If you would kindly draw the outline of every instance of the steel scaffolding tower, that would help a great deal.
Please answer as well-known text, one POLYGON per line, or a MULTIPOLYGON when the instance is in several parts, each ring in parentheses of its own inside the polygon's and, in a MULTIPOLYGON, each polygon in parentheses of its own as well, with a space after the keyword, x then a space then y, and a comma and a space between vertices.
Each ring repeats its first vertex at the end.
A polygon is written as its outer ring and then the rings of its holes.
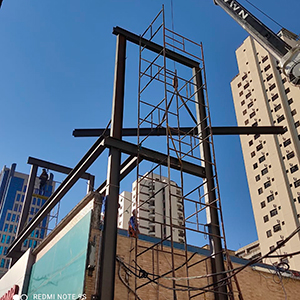
POLYGON ((163 7, 139 39, 139 76, 137 141, 138 149, 137 156, 139 161, 145 158, 142 154, 145 147, 165 153, 165 160, 150 163, 143 161, 137 165, 137 178, 134 186, 133 205, 138 212, 137 219, 140 227, 150 235, 159 238, 159 242, 149 248, 138 238, 132 239, 130 252, 126 268, 140 272, 133 279, 127 279, 133 288, 128 290, 128 299, 143 299, 143 295, 154 289, 159 300, 159 291, 167 288, 170 292, 168 299, 234 299, 235 294, 242 298, 236 279, 230 272, 225 273, 224 257, 226 257, 226 270, 232 269, 226 247, 215 159, 205 76, 205 70, 202 45, 194 42, 166 28, 163 7), (189 256, 188 247, 189 242, 205 245, 208 237, 211 256, 206 259, 201 259, 195 255, 189 256), (202 166, 205 174, 190 172, 185 168, 186 163, 195 166, 202 166), (155 197, 162 192, 162 210, 157 211, 155 197), (162 271, 160 264, 162 260, 168 261, 168 271, 162 271), (174 243, 182 243, 184 254, 177 251, 174 243), (187 62, 176 58, 176 53, 187 59, 187 62), (176 169, 172 162, 175 158, 179 165, 176 169), (153 134, 161 135, 154 139, 153 134), (161 43, 163 47, 155 47, 161 43), (205 270, 205 274, 198 271, 205 270), (154 188, 159 184, 159 189, 154 188))

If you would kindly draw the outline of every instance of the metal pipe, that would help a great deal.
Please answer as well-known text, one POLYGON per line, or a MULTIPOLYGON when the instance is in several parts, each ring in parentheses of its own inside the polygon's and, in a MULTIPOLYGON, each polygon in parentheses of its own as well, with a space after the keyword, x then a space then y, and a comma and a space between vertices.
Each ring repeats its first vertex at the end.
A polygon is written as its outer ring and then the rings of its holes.
MULTIPOLYGON (((107 198, 105 212, 105 216, 103 233, 101 247, 99 282, 97 290, 97 295, 100 296, 100 300, 114 300, 114 294, 116 248, 117 240, 117 227, 118 207, 121 159, 121 151, 111 146, 108 161, 107 186, 106 192, 107 198)), ((124 36, 118 34, 117 39, 114 86, 114 92, 112 110, 112 119, 110 136, 118 139, 122 138, 123 109, 124 103, 125 73, 126 45, 126 40, 124 36)))
POLYGON ((201 150, 203 155, 206 175, 206 183, 208 202, 211 205, 207 207, 208 213, 208 227, 209 231, 212 235, 209 236, 210 238, 211 264, 212 272, 220 275, 213 276, 214 290, 215 300, 228 300, 226 285, 222 284, 218 285, 218 281, 226 278, 226 275, 220 273, 224 272, 224 261, 222 253, 222 246, 220 234, 220 228, 218 212, 216 204, 216 197, 211 152, 208 134, 206 129, 208 125, 207 122, 206 108, 201 71, 199 67, 193 69, 194 81, 196 85, 195 88, 196 111, 198 124, 198 131, 202 140, 201 150))

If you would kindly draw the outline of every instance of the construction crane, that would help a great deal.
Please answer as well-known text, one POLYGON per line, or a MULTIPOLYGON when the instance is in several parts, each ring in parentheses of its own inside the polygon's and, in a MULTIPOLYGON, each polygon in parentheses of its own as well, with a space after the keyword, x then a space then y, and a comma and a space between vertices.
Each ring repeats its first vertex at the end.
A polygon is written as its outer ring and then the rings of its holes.
POLYGON ((298 43, 296 47, 292 47, 285 42, 270 29, 260 21, 238 2, 234 0, 214 0, 214 3, 222 8, 238 23, 258 42, 268 51, 279 61, 279 66, 282 70, 284 74, 288 77, 289 81, 295 85, 300 86, 300 44, 298 43))

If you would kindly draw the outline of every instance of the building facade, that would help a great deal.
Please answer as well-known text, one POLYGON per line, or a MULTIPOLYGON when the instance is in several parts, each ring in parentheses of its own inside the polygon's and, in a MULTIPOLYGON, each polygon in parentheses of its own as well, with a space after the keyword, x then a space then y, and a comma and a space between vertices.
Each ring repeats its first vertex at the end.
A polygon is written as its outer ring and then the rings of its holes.
MULTIPOLYGON (((245 135, 240 137, 246 171, 258 236, 261 251, 262 255, 266 254, 291 233, 299 226, 300 208, 300 173, 299 168, 300 146, 299 139, 300 135, 300 89, 290 84, 285 76, 278 68, 278 62, 260 45, 252 37, 248 37, 236 51, 239 73, 231 82, 233 96, 238 126, 283 126, 286 133, 279 135, 245 135)), ((300 249, 300 238, 298 234, 290 240, 282 249, 280 254, 292 253, 300 249)), ((279 35, 288 43, 295 45, 297 41, 295 34, 283 29, 279 35)), ((300 270, 300 258, 295 256, 288 259, 291 269, 300 270)), ((267 263, 276 263, 276 259, 267 261, 267 263)))
MULTIPOLYGON (((12 164, 10 168, 4 166, 0 174, 0 278, 7 271, 10 265, 10 258, 6 257, 8 246, 14 241, 24 201, 25 194, 27 186, 28 176, 27 174, 20 173, 16 171, 16 164, 12 164)), ((36 179, 35 188, 31 203, 28 221, 34 216, 43 205, 54 189, 53 175, 51 175, 42 194, 39 192, 39 179, 36 179)), ((35 248, 39 242, 45 237, 47 232, 48 218, 45 218, 42 222, 40 228, 36 229, 26 241, 24 242, 22 250, 25 250, 29 248, 35 248)))
MULTIPOLYGON (((168 178, 152 173, 144 175, 139 181, 135 181, 132 185, 132 192, 123 192, 119 198, 119 213, 118 226, 119 228, 128 229, 128 222, 134 208, 137 212, 137 217, 139 225, 139 233, 160 238, 166 238, 170 236, 170 221, 174 227, 183 225, 183 215, 182 194, 181 190, 173 180, 168 185, 168 178)), ((182 229, 173 227, 173 240, 177 242, 184 242, 184 230, 182 229)))

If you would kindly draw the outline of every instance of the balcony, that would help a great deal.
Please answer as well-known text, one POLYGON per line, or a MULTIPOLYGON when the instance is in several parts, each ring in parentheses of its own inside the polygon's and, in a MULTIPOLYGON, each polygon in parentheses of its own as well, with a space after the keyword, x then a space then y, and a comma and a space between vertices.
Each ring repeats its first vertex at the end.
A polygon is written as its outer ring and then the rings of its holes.
POLYGON ((183 230, 178 230, 178 234, 180 237, 184 237, 185 235, 183 230))

